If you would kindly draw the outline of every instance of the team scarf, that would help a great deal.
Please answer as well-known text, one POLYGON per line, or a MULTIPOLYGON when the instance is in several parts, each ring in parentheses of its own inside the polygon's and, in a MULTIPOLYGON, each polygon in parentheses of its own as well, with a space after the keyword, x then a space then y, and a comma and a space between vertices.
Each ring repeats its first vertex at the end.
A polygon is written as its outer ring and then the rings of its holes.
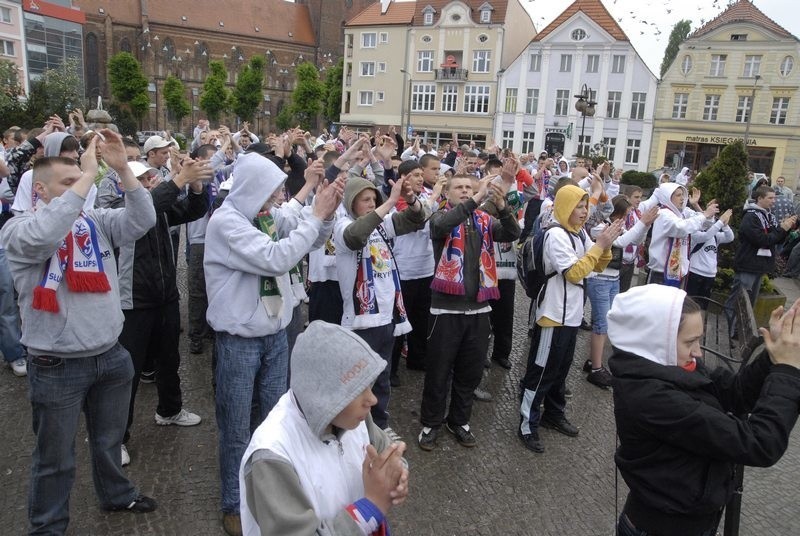
MULTIPOLYGON (((371 254, 364 255, 364 251, 368 246, 357 251, 357 269, 353 292, 354 313, 358 316, 363 315, 380 313, 374 281, 374 268, 371 254)), ((389 250, 391 261, 392 276, 395 293, 393 319, 396 326, 406 323, 408 319, 404 304, 401 290, 399 273, 397 269, 390 240, 381 223, 376 229, 389 250)))
MULTIPOLYGON (((271 276, 260 276, 259 285, 259 292, 262 303, 270 316, 276 316, 280 313, 283 303, 283 299, 280 293, 276 278, 271 276)), ((273 217, 269 211, 261 211, 256 217, 256 225, 261 231, 269 236, 276 243, 279 239, 275 222, 273 217)), ((301 262, 289 270, 292 292, 296 299, 302 300, 307 297, 305 291, 301 262)), ((211 196, 211 190, 207 193, 211 196)), ((213 188, 214 193, 217 188, 213 188)))
POLYGON ((112 291, 104 268, 99 248, 95 223, 82 211, 80 215, 75 221, 70 232, 64 239, 46 265, 42 279, 33 292, 33 309, 56 313, 60 312, 57 297, 57 290, 65 277, 69 291, 78 293, 87 292, 99 293, 112 291))
MULTIPOLYGON (((466 249, 465 239, 467 231, 465 221, 454 228, 446 239, 440 259, 430 289, 446 294, 455 295, 466 295, 466 290, 464 280, 464 258, 466 249)), ((494 299, 500 299, 500 293, 498 287, 492 235, 491 215, 477 209, 470 217, 471 223, 480 235, 481 239, 479 286, 477 301, 482 303, 494 299)), ((445 209, 453 208, 448 204, 445 209)))
MULTIPOLYGON (((645 264, 644 243, 636 245, 630 244, 625 248, 625 253, 636 253, 633 264, 640 268, 642 268, 645 264)), ((637 209, 633 209, 626 215, 625 225, 625 229, 628 230, 632 229, 637 221, 641 218, 641 212, 637 209)))
MULTIPOLYGON (((672 238, 668 243, 667 252, 663 276, 665 285, 682 288, 683 279, 682 268, 684 247, 686 251, 690 251, 691 245, 691 235, 683 238, 672 238)), ((671 208, 661 203, 660 207, 672 210, 671 208)), ((683 217, 682 212, 679 216, 683 217)))

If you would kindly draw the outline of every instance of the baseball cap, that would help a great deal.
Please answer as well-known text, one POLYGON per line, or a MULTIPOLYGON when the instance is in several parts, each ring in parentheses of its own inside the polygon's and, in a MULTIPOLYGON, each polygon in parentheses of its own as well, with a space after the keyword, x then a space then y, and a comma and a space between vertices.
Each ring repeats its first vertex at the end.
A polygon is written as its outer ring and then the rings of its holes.
POLYGON ((162 137, 158 135, 153 135, 147 139, 144 145, 143 149, 145 156, 152 150, 159 149, 173 145, 177 145, 174 140, 172 141, 167 141, 162 137))
POLYGON ((137 161, 133 161, 127 163, 134 175, 137 178, 144 174, 149 172, 150 175, 156 174, 156 169, 141 162, 137 161))

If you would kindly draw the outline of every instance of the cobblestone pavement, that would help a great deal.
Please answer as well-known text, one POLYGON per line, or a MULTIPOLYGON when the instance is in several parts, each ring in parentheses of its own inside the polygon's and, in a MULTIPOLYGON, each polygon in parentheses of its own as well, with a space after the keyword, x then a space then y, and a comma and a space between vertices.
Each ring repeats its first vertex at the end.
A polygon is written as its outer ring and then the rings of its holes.
MULTIPOLYGON (((568 438, 549 430, 541 431, 547 453, 538 456, 523 448, 516 437, 517 414, 516 385, 523 371, 527 347, 526 329, 527 303, 523 293, 517 300, 515 339, 511 372, 492 366, 486 383, 495 400, 489 403, 475 402, 471 426, 478 440, 478 448, 464 449, 445 431, 435 452, 426 453, 415 447, 423 373, 401 370, 403 385, 394 390, 390 407, 394 429, 410 444, 407 455, 411 469, 411 494, 406 504, 389 515, 394 535, 613 535, 616 502, 621 507, 627 492, 621 479, 616 488, 613 458, 615 439, 611 394, 586 383, 579 368, 588 352, 588 332, 580 332, 574 365, 567 381, 575 395, 568 405, 569 418, 582 429, 578 438, 568 438)), ((198 356, 189 354, 185 336, 182 340, 182 373, 185 407, 203 416, 201 425, 191 428, 155 426, 156 386, 140 386, 133 439, 128 443, 132 461, 127 471, 143 492, 158 499, 160 509, 148 515, 101 512, 93 492, 83 422, 76 438, 77 475, 71 498, 70 535, 221 535, 222 531, 218 504, 217 439, 210 371, 210 349, 198 356)), ((26 383, 4 368, 0 377, 0 420, 3 432, 0 436, 0 535, 24 534, 29 465, 33 439, 26 383)), ((741 535, 780 536, 800 534, 800 517, 796 499, 800 474, 800 441, 794 432, 786 456, 772 469, 746 469, 741 535)), ((783 286, 795 299, 800 293, 796 281, 785 281, 783 286)))

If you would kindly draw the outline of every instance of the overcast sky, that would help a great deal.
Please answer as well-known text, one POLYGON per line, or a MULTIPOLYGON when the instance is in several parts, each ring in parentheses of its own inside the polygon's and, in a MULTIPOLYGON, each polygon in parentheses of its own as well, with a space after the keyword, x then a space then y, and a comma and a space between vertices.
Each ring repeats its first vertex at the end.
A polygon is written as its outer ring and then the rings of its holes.
MULTIPOLYGON (((669 35, 675 23, 682 19, 692 20, 692 30, 699 28, 704 23, 714 18, 728 6, 728 0, 602 0, 606 7, 618 22, 629 38, 639 54, 654 73, 658 76, 669 35)), ((795 36, 800 37, 800 18, 797 14, 798 0, 754 0, 755 6, 795 36)), ((540 31, 570 5, 574 0, 520 0, 529 12, 537 30, 540 31)))

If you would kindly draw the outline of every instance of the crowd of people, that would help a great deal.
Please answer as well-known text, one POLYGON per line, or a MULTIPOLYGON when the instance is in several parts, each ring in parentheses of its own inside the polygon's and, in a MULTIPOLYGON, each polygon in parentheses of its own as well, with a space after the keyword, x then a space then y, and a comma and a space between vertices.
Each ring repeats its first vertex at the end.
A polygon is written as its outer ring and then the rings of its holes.
MULTIPOLYGON (((566 416, 567 378, 581 327, 592 330, 583 369, 590 384, 614 390, 621 444, 616 460, 632 491, 617 530, 625 534, 704 534, 718 523, 727 488, 706 502, 666 501, 640 482, 646 461, 635 420, 654 419, 660 429, 647 440, 667 442, 681 416, 677 408, 661 421, 656 407, 645 418, 629 408, 651 404, 639 399, 637 371, 676 384, 682 412, 694 401, 722 421, 730 401, 709 402, 706 390, 685 374, 702 374, 722 386, 740 380, 738 407, 760 407, 759 388, 772 380, 786 401, 782 420, 762 430, 737 428, 736 439, 769 442, 769 457, 748 442, 736 462, 773 464, 784 450, 800 402, 800 373, 790 353, 800 346, 800 327, 792 329, 800 303, 772 315, 767 350, 750 379, 716 378, 699 365, 697 314, 686 295, 708 298, 717 268, 717 246, 733 240, 730 208, 721 213, 714 199, 702 206, 688 170, 659 185, 645 201, 642 188, 621 184, 622 170, 583 158, 570 162, 560 154, 517 154, 490 143, 482 148, 453 139, 437 148, 418 138, 404 140, 393 127, 363 134, 347 127, 315 135, 297 128, 258 138, 245 122, 237 132, 200 119, 185 150, 168 132, 148 138, 143 147, 109 129, 87 124, 76 110, 67 126, 55 115, 42 128, 6 130, 0 167, 3 209, 0 256, 0 350, 16 376, 28 376, 36 440, 32 460, 29 505, 30 534, 64 534, 69 521, 69 493, 75 478, 74 440, 81 410, 86 416, 95 489, 102 508, 144 513, 157 509, 156 500, 141 494, 125 474, 139 382, 155 382, 158 396, 155 425, 195 426, 203 418, 184 407, 180 374, 179 256, 187 260, 188 351, 201 355, 211 343, 223 529, 229 534, 388 534, 387 512, 409 494, 405 444, 392 429, 391 390, 400 384, 399 366, 424 372, 417 445, 424 451, 434 450, 443 428, 467 449, 479 443, 470 425, 473 402, 492 398, 480 385, 488 366, 510 369, 513 334, 527 330, 531 340, 520 388, 518 437, 530 452, 545 453, 540 426, 574 437, 581 432, 566 416), (533 252, 546 276, 532 294, 529 324, 514 326, 518 269, 529 264, 520 252, 533 252), (640 320, 669 340, 654 347, 629 337, 640 320), (662 527, 659 516, 687 516, 687 533, 662 527), (640 311, 643 299, 665 310, 670 323, 640 311), (646 268, 648 285, 631 290, 635 273, 646 268), (608 338, 616 351, 608 369, 603 362, 608 338)), ((774 187, 753 183, 739 230, 733 290, 743 286, 755 301, 763 274, 774 273, 778 255, 788 256, 788 274, 800 272, 800 249, 795 208, 775 216, 775 198, 789 195, 780 178, 774 187)), ((703 446, 686 448, 700 458, 718 460, 720 452, 703 446)), ((726 309, 735 330, 732 301, 726 309)))

